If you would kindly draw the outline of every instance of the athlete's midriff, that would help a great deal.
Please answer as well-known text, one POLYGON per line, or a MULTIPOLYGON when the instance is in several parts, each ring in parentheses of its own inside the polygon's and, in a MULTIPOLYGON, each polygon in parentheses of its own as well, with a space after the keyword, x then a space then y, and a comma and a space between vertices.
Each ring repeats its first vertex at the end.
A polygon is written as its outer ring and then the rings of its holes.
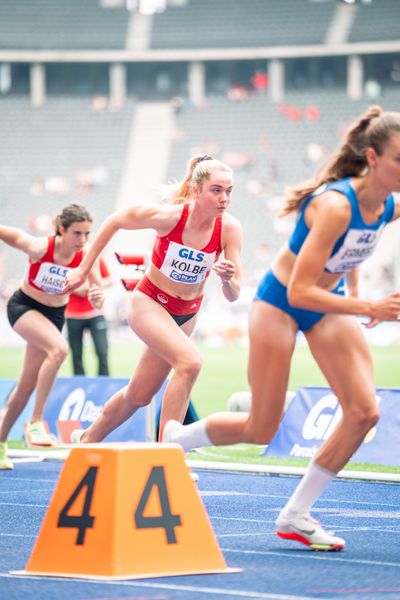
MULTIPOLYGON (((292 273, 297 256, 290 250, 288 244, 286 243, 277 254, 271 268, 275 276, 281 283, 287 287, 292 273)), ((335 288, 343 275, 343 273, 336 273, 323 272, 316 283, 321 289, 331 290, 335 288)))
POLYGON ((25 280, 20 284, 20 289, 27 295, 37 301, 47 306, 54 307, 61 307, 68 303, 69 294, 63 294, 51 295, 47 293, 37 289, 32 286, 25 280))

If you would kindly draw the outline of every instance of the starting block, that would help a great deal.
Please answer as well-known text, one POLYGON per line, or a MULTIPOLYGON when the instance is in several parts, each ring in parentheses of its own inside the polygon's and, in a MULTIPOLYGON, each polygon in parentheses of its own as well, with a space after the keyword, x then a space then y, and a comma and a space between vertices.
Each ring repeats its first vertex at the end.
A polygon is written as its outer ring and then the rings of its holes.
POLYGON ((115 252, 114 253, 119 263, 125 265, 133 265, 140 266, 145 264, 145 255, 143 254, 127 255, 123 255, 119 253, 115 252))
POLYGON ((241 570, 228 568, 220 550, 197 488, 192 480, 181 447, 171 444, 101 443, 73 448, 64 466, 25 571, 13 572, 17 574, 115 580, 211 573, 233 573, 241 570))
POLYGON ((121 282, 126 290, 129 291, 133 291, 140 281, 140 278, 126 279, 128 278, 121 278, 121 282))

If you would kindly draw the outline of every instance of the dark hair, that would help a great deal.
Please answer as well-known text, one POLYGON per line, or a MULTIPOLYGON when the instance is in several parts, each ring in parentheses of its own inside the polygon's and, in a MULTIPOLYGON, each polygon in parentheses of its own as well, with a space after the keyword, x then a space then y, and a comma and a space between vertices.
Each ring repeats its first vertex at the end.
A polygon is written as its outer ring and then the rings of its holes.
POLYGON ((190 199, 193 187, 196 186, 201 188, 205 180, 209 179, 212 172, 217 171, 233 172, 229 166, 207 154, 202 154, 192 158, 189 162, 185 178, 180 182, 172 187, 172 203, 177 204, 185 203, 190 199))
POLYGON ((76 222, 82 222, 86 221, 93 222, 93 218, 89 211, 85 207, 81 205, 75 204, 71 204, 63 208, 62 212, 57 216, 55 220, 56 230, 56 235, 61 235, 60 230, 60 225, 66 230, 72 224, 76 222))
POLYGON ((369 148, 373 148, 378 156, 382 154, 393 133, 400 132, 400 113, 394 112, 383 112, 380 106, 375 105, 370 107, 348 131, 344 143, 340 149, 322 169, 319 173, 312 178, 290 189, 283 208, 280 214, 284 216, 298 210, 304 200, 323 184, 336 181, 351 176, 361 176, 366 170, 368 165, 365 151, 369 148))

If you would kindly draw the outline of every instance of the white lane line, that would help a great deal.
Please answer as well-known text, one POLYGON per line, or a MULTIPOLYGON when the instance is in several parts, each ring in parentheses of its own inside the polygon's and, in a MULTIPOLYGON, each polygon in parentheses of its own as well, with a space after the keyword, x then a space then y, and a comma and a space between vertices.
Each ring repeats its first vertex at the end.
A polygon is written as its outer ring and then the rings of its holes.
POLYGON ((0 502, 0 506, 8 506, 19 507, 38 508, 48 508, 49 505, 48 504, 44 505, 38 504, 18 503, 14 503, 8 502, 10 503, 4 502, 0 502))
MULTIPOLYGON (((37 483, 38 482, 38 478, 30 478, 20 477, 10 476, 7 480, 7 485, 8 483, 9 485, 10 481, 14 481, 33 482, 37 483)), ((54 479, 46 479, 40 478, 40 482, 43 483, 51 483, 55 484, 56 483, 58 478, 58 473, 54 479)), ((2 480, 0 477, 0 484, 2 480)), ((4 478, 4 481, 6 481, 6 478, 4 478)))
POLYGON ((0 537, 8 537, 27 538, 34 538, 34 539, 38 536, 34 535, 22 534, 4 533, 0 533, 0 537))
MULTIPOLYGON (((328 499, 330 498, 321 498, 317 501, 321 504, 326 503, 333 503, 337 505, 345 504, 366 506, 364 505, 381 507, 384 506, 398 508, 398 503, 373 502, 368 500, 362 501, 357 501, 347 500, 340 498, 328 499)), ((290 494, 285 495, 265 494, 245 492, 236 492, 232 495, 271 499, 288 500, 290 494)), ((200 496, 225 496, 230 494, 232 492, 218 491, 200 491, 200 496)), ((270 510, 272 509, 266 508, 260 510, 270 510)))
POLYGON ((334 561, 344 562, 350 565, 357 564, 363 565, 378 566, 400 567, 400 562, 372 561, 373 560, 356 559, 350 555, 346 558, 341 558, 337 552, 331 553, 324 553, 323 557, 320 553, 307 551, 303 554, 294 551, 293 554, 287 552, 271 551, 243 550, 227 548, 221 548, 222 552, 227 552, 252 555, 285 557, 293 558, 317 560, 334 561))
POLYGON ((5 495, 9 495, 28 494, 46 492, 53 492, 54 488, 42 488, 40 489, 18 490, 0 491, 0 496, 5 495))
POLYGON ((29 575, 13 575, 5 573, 0 573, 0 578, 17 578, 35 580, 64 581, 77 582, 83 584, 90 584, 101 583, 104 585, 121 585, 127 587, 134 587, 186 592, 219 595, 229 597, 252 598, 262 600, 316 600, 315 596, 311 597, 301 595, 283 594, 253 591, 249 590, 225 589, 223 588, 207 587, 162 583, 156 583, 121 580, 117 581, 101 580, 89 580, 74 578, 49 577, 45 576, 41 577, 29 575))

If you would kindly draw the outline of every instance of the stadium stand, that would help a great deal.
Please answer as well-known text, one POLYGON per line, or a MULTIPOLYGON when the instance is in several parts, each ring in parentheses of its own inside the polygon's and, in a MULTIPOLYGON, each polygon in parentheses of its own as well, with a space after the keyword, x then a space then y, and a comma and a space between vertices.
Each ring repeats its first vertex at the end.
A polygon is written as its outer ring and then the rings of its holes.
POLYGON ((236 3, 233 11, 231 0, 190 0, 182 6, 171 6, 163 13, 154 15, 151 47, 155 49, 168 48, 211 48, 273 46, 311 44, 321 44, 335 9, 335 4, 312 3, 306 0, 288 0, 281 2, 274 0, 248 0, 236 3), (288 20, 288 14, 297 16, 288 20))
POLYGON ((58 50, 89 49, 120 49, 125 47, 125 42, 129 17, 124 3, 120 3, 111 8, 106 8, 97 0, 1 0, 0 5, 0 48, 17 50, 52 49, 58 50))
MULTIPOLYGON (((95 225, 99 224, 113 209, 117 196, 134 110, 134 101, 130 100, 119 111, 94 110, 92 98, 72 97, 51 97, 43 107, 33 108, 27 97, 9 96, 0 100, 0 135, 2 142, 0 152, 0 168, 2 184, 0 192, 1 222, 8 225, 19 225, 36 233, 41 234, 41 221, 35 221, 39 217, 58 214, 64 205, 74 202, 85 205, 95 213, 95 225)), ((13 256, 13 274, 22 273, 23 254, 16 252, 13 256)))
MULTIPOLYGON (((272 258, 273 252, 265 253, 280 245, 287 236, 285 222, 277 219, 283 193, 286 187, 310 176, 324 161, 327 155, 336 148, 344 130, 350 125, 351 121, 372 103, 367 99, 350 102, 343 92, 339 91, 321 91, 313 93, 311 103, 308 91, 287 94, 284 103, 275 104, 264 97, 250 96, 242 102, 232 102, 225 98, 209 98, 205 107, 197 108, 189 105, 176 116, 177 138, 172 147, 169 169, 170 180, 177 176, 189 157, 197 152, 207 152, 228 163, 235 169, 233 201, 230 210, 243 223, 245 240, 243 262, 246 267, 245 282, 253 285, 258 275, 258 269, 272 258)), ((394 90, 387 92, 381 102, 382 106, 388 110, 397 110, 398 93, 394 90)))
MULTIPOLYGON (((187 0, 167 2, 165 11, 147 15, 128 9, 126 2, 91 0, 3 0, 0 4, 0 134, 2 138, 0 205, 3 223, 27 227, 36 216, 56 213, 66 202, 78 201, 95 210, 97 224, 114 208, 128 151, 128 137, 133 123, 150 166, 142 174, 140 194, 133 190, 133 197, 142 198, 146 183, 152 187, 165 172, 170 180, 182 177, 189 156, 204 150, 233 166, 236 175, 232 210, 243 223, 245 231, 244 262, 246 266, 245 280, 252 285, 258 277, 258 268, 265 268, 275 248, 287 235, 287 225, 276 218, 284 188, 310 175, 335 147, 345 126, 371 103, 380 103, 384 108, 398 110, 398 88, 400 76, 395 50, 383 54, 361 56, 359 98, 350 100, 348 92, 350 56, 329 56, 329 48, 344 5, 334 0, 187 0), (120 66, 126 69, 126 87, 121 85, 126 104, 111 111, 111 69, 114 64, 113 49, 141 51, 129 37, 143 25, 148 34, 146 51, 155 51, 152 62, 127 54, 120 66), (205 101, 197 104, 190 95, 190 50, 251 48, 254 53, 248 60, 203 58, 205 101), (273 101, 268 88, 259 94, 251 85, 256 68, 268 69, 268 59, 259 59, 258 50, 270 48, 275 51, 285 73, 281 100, 273 101), (44 62, 45 95, 42 107, 32 107, 29 95, 33 85, 32 68, 39 50, 53 51, 50 62, 44 62), (74 64, 63 51, 110 50, 110 57, 102 63, 80 56, 74 64), (321 55, 279 58, 279 48, 291 46, 300 49, 313 44, 321 49, 321 55), (18 56, 11 58, 11 85, 5 85, 1 52, 30 50, 23 59, 18 56), (95 184, 77 184, 78 171, 101 179, 95 184), (179 58, 157 62, 157 58, 161 51, 180 50, 179 58), (161 117, 149 122, 149 104, 159 102, 161 117), (245 92, 239 99, 230 93, 237 78, 245 92), (374 94, 368 96, 366 84, 373 74, 374 94), (173 114, 171 140, 167 149, 171 117, 168 104, 173 114), (132 122, 133 112, 147 116, 132 122), (379 76, 385 61, 385 79, 379 76), (146 127, 153 134, 146 140, 146 127)), ((373 0, 369 4, 355 3, 343 42, 393 41, 400 40, 400 2, 396 0, 373 0)), ((24 259, 18 254, 15 265, 24 259)))
POLYGON ((357 6, 356 16, 349 36, 349 41, 353 42, 368 41, 372 42, 393 40, 398 41, 400 38, 400 6, 398 0, 380 0, 377 2, 373 2, 366 4, 361 4, 357 6))

